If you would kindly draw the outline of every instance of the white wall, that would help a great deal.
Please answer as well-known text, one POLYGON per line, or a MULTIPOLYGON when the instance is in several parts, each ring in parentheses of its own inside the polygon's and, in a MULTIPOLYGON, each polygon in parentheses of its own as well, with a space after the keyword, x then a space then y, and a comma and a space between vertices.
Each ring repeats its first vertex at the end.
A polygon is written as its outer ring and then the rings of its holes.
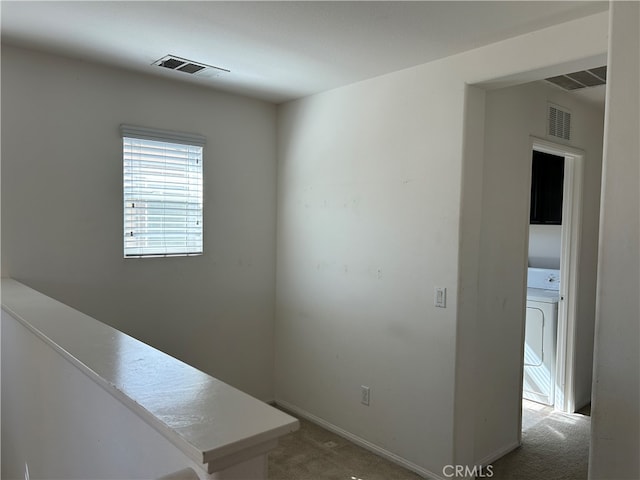
POLYGON ((280 135, 278 287, 276 345, 276 399, 298 407, 424 467, 437 471, 440 459, 451 458, 455 356, 456 280, 460 165, 459 158, 462 130, 462 107, 464 84, 449 82, 435 67, 424 67, 437 77, 422 89, 426 74, 407 71, 344 88, 287 105, 281 110, 280 135), (432 306, 434 284, 448 287, 448 309, 437 309, 432 306), (360 405, 360 384, 371 387, 371 407, 360 405), (452 112, 443 112, 443 96, 452 112))
MULTIPOLYGON (((276 401, 321 419, 405 460, 407 465, 427 475, 442 475, 442 467, 451 462, 471 464, 487 446, 474 454, 475 404, 477 388, 483 389, 483 402, 504 379, 500 370, 483 385, 476 385, 468 371, 478 349, 495 348, 495 339, 478 342, 475 335, 482 327, 473 307, 478 293, 478 252, 482 253, 479 222, 473 218, 472 200, 482 198, 482 175, 473 178, 479 158, 468 145, 481 145, 476 126, 464 121, 483 107, 482 95, 465 85, 533 70, 538 72, 576 59, 596 67, 595 59, 606 51, 606 13, 283 105, 279 111, 278 230, 276 344, 276 401), (448 287, 447 309, 433 307, 433 286, 448 287), (371 387, 371 406, 360 405, 360 384, 371 387)), ((511 418, 497 422, 517 421, 517 404, 513 404, 511 418)), ((501 272, 497 267, 488 280, 497 279, 501 272)))
POLYGON ((125 332, 261 399, 273 399, 273 334, 275 259, 275 107, 270 104, 188 85, 2 45, 2 272, 125 332), (198 133, 208 137, 205 152, 204 256, 160 259, 123 259, 121 142, 118 126, 123 123, 198 133))
POLYGON ((478 351, 476 367, 479 393, 475 400, 483 407, 476 423, 478 460, 483 459, 498 447, 513 444, 518 439, 517 422, 521 394, 520 389, 522 337, 524 317, 526 274, 527 242, 531 169, 531 135, 545 139, 547 102, 551 102, 568 108, 572 113, 572 139, 569 145, 584 150, 583 222, 579 271, 579 291, 576 333, 576 390, 578 407, 589 402, 590 393, 595 305, 599 201, 602 157, 603 111, 558 89, 537 82, 520 86, 487 92, 486 99, 483 205, 480 264, 480 289, 477 315, 482 323, 477 339, 485 348, 478 351), (479 388, 497 371, 503 382, 494 384, 492 390, 479 388))
POLYGON ((639 167, 640 149, 638 134, 640 130, 640 4, 636 2, 612 2, 610 48, 608 74, 608 99, 605 124, 604 175, 602 198, 600 250, 598 276, 597 333, 593 384, 592 437, 590 457, 590 479, 640 479, 640 343, 640 307, 638 299, 640 288, 640 195, 640 171, 639 167))
POLYGON ((529 261, 528 263, 530 267, 556 269, 560 268, 562 226, 558 225, 543 225, 531 224, 529 227, 529 244, 528 255, 529 261))

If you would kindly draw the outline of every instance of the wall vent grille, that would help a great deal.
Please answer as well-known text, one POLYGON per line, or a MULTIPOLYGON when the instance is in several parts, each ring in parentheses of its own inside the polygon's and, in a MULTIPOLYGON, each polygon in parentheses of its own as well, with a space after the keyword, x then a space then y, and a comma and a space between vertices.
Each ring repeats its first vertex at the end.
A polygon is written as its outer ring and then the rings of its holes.
POLYGON ((230 72, 230 70, 193 61, 172 55, 168 55, 152 63, 153 65, 182 72, 188 74, 200 76, 218 76, 221 74, 230 72))
POLYGON ((556 105, 549 104, 548 109, 548 135, 566 140, 571 140, 571 113, 567 110, 556 105))

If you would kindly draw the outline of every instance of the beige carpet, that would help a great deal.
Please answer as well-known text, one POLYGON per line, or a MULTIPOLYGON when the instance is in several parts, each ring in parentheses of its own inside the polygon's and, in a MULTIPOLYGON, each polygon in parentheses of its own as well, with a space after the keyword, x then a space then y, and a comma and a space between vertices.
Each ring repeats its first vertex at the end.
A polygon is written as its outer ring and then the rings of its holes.
POLYGON ((522 446, 493 463, 493 480, 587 480, 588 457, 590 438, 590 424, 589 409, 582 409, 581 413, 569 414, 553 411, 552 407, 545 407, 539 404, 524 400, 523 405, 523 423, 522 446))
MULTIPOLYGON (((567 415, 535 403, 524 401, 522 446, 494 463, 492 480, 586 480, 590 429, 590 416, 579 414, 567 415)), ((420 480, 420 476, 370 452, 302 418, 300 430, 281 438, 279 446, 269 454, 269 466, 268 479, 273 480, 420 480)))
POLYGON ((278 447, 269 454, 269 462, 268 479, 273 480, 420 480, 422 477, 366 450, 339 436, 301 418, 301 429, 281 438, 278 447))

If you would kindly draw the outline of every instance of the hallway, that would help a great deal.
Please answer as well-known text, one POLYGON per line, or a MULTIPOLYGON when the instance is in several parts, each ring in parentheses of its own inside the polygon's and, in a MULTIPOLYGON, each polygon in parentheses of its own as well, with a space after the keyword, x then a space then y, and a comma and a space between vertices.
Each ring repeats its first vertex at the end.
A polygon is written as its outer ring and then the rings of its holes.
MULTIPOLYGON (((587 480, 590 425, 589 407, 576 414, 564 414, 537 403, 523 400, 523 423, 522 446, 494 463, 492 470, 492 480, 587 480)), ((279 446, 269 454, 269 480, 419 480, 420 476, 354 444, 349 441, 306 420, 300 418, 301 430, 282 437, 279 446)))
POLYGON ((590 434, 590 406, 581 409, 579 413, 569 414, 555 411, 549 407, 523 399, 522 446, 493 463, 493 480, 536 480, 542 478, 549 480, 587 480, 590 434))

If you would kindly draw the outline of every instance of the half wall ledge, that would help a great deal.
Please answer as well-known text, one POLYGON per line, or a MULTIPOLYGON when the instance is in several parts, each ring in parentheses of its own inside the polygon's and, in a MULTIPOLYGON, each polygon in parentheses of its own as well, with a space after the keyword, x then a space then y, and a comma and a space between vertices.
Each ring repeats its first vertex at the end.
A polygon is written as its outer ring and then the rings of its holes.
POLYGON ((298 420, 160 351, 12 279, 2 279, 2 478, 23 478, 27 467, 31 478, 159 478, 191 467, 200 479, 267 478, 266 454, 277 445, 278 438, 299 428, 298 420))

